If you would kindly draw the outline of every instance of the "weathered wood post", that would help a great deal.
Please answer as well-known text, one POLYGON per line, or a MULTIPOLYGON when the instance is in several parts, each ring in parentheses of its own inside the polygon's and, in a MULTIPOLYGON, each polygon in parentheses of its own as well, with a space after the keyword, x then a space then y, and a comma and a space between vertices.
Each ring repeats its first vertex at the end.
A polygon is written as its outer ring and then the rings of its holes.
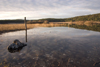
POLYGON ((26 43, 27 41, 27 26, 26 17, 24 17, 24 20, 26 31, 25 35, 26 33, 25 39, 26 37, 26 43))
POLYGON ((68 24, 68 29, 69 27, 69 22, 68 24))

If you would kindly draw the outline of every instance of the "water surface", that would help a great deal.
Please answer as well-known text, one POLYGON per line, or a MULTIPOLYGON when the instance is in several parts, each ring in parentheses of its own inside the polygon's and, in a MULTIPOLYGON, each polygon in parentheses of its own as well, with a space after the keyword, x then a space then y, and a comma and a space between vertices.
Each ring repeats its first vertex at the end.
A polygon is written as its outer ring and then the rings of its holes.
POLYGON ((0 36, 0 67, 8 66, 9 67, 98 67, 100 66, 99 61, 100 63, 100 32, 96 32, 92 31, 78 29, 65 27, 38 27, 40 28, 36 28, 30 29, 28 31, 28 39, 27 46, 26 46, 21 50, 19 52, 11 53, 7 50, 7 46, 12 43, 15 39, 19 39, 21 42, 26 43, 25 40, 25 31, 20 31, 5 33, 1 35, 0 36))

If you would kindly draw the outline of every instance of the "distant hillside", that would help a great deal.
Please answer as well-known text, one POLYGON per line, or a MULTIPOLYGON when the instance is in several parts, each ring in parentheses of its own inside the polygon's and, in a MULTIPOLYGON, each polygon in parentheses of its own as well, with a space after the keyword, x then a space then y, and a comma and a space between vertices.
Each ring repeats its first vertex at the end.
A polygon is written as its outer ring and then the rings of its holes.
POLYGON ((0 24, 11 24, 9 23, 13 24, 16 23, 14 24, 19 23, 24 23, 24 20, 0 20, 0 24))
POLYGON ((96 14, 90 15, 80 16, 79 16, 71 18, 68 18, 64 20, 67 21, 100 21, 100 13, 96 14))
POLYGON ((65 19, 59 19, 51 18, 48 18, 44 19, 38 19, 42 21, 46 20, 50 22, 65 22, 65 19))
MULTIPOLYGON (((62 19, 61 18, 59 19, 53 18, 49 18, 36 20, 27 20, 29 24, 30 23, 43 23, 44 21, 53 22, 65 22, 78 21, 100 21, 100 13, 91 15, 79 16, 70 18, 66 18, 62 19)), ((4 24, 13 23, 24 23, 24 20, 0 20, 0 24, 4 24)))
POLYGON ((100 13, 91 15, 79 16, 70 18, 58 19, 53 18, 41 19, 39 20, 48 20, 50 22, 63 22, 76 21, 100 21, 100 13))

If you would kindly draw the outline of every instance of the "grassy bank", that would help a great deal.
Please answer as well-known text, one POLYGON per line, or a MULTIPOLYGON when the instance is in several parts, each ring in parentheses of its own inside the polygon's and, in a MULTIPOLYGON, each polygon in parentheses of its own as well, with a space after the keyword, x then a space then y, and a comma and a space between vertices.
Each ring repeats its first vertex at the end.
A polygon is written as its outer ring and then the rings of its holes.
MULTIPOLYGON (((98 22, 99 23, 95 23, 88 21, 90 22, 86 21, 88 22, 82 22, 82 20, 79 24, 79 22, 74 22, 72 23, 70 22, 69 26, 74 28, 83 29, 91 30, 95 31, 99 31, 100 33, 100 23, 98 22)), ((16 31, 21 30, 25 30, 25 24, 0 24, 0 34, 7 32, 16 31)), ((69 25, 66 23, 60 24, 62 23, 56 23, 52 24, 54 23, 50 23, 48 24, 27 24, 27 28, 30 29, 36 27, 55 27, 60 26, 58 27, 62 26, 66 26, 65 27, 69 25)))
MULTIPOLYGON (((0 34, 3 33, 13 31, 21 30, 25 30, 25 24, 0 24, 0 34)), ((27 28, 30 29, 36 27, 53 27, 62 26, 66 26, 68 24, 27 24, 27 28)))

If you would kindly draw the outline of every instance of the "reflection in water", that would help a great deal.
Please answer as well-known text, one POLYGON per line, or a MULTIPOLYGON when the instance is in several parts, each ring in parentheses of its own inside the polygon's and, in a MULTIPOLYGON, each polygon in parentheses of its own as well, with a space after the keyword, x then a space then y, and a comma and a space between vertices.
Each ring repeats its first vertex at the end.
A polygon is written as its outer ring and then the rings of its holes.
POLYGON ((23 47, 16 49, 9 49, 7 50, 11 53, 20 52, 21 51, 23 47))
POLYGON ((24 31, 20 31, 16 32, 7 33, 0 35, 0 43, 3 45, 0 45, 0 67, 8 66, 9 67, 43 67, 100 67, 100 63, 99 65, 100 59, 100 40, 100 34, 99 32, 95 32, 91 31, 77 29, 64 27, 53 27, 49 28, 36 28, 28 30, 28 38, 27 47, 24 47, 20 52, 10 53, 6 49, 5 47, 9 46, 6 44, 11 44, 14 39, 18 39, 22 42, 25 42, 24 33, 24 31), (18 34, 20 35, 15 35, 18 34), (2 40, 4 41, 1 41, 2 40))
POLYGON ((100 32, 100 24, 97 24, 93 23, 95 24, 90 24, 82 25, 84 24, 80 25, 74 24, 68 25, 71 27, 78 28, 79 29, 83 29, 96 31, 100 32))

